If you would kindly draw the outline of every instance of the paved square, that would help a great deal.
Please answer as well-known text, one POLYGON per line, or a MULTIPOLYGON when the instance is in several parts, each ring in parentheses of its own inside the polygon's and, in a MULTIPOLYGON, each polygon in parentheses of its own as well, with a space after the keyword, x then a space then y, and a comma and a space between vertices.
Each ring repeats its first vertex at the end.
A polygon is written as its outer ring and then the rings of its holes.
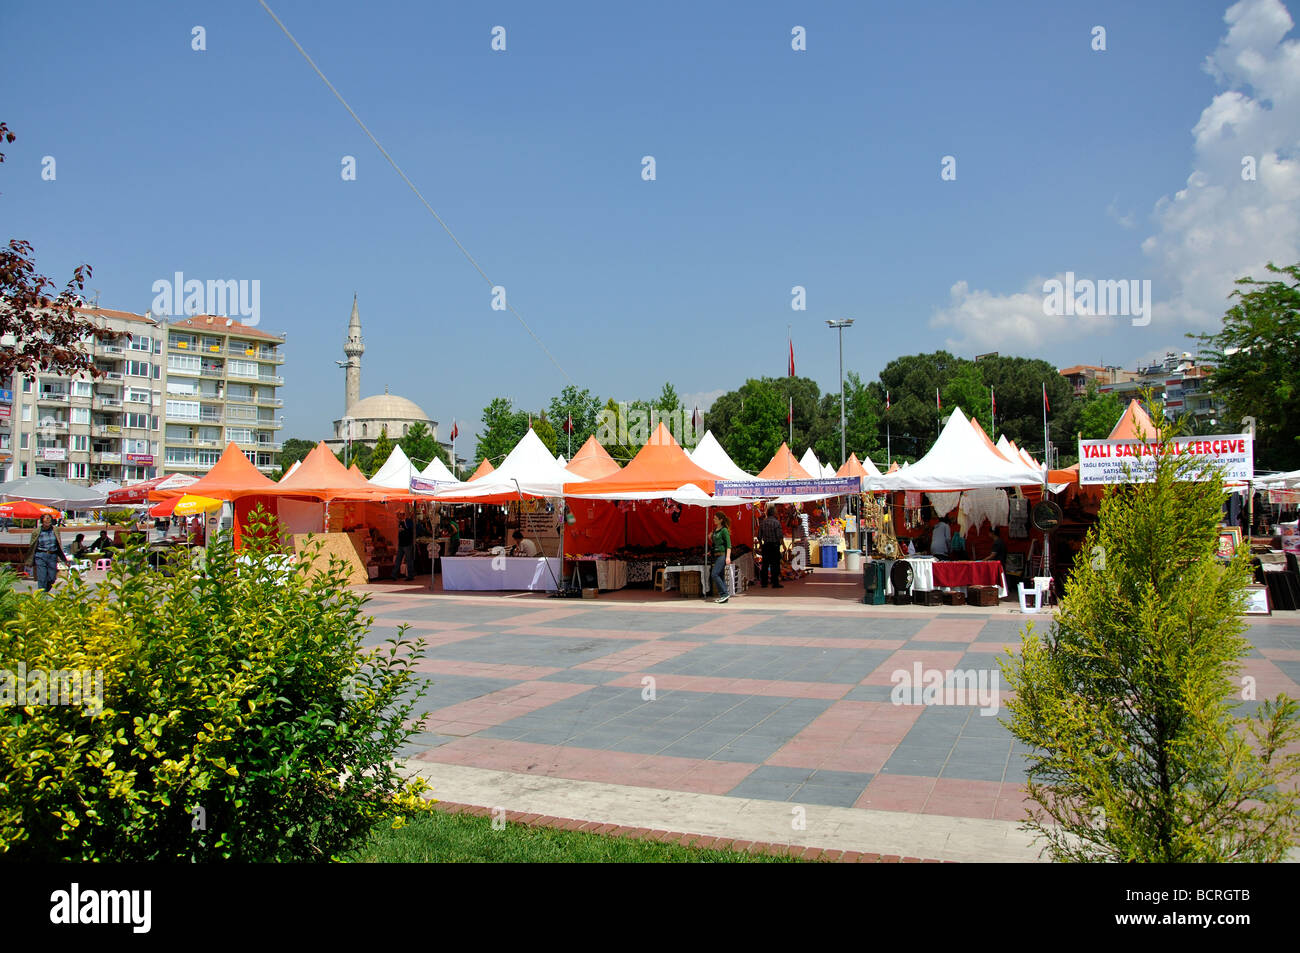
MULTIPOLYGON (((367 644, 391 637, 403 621, 430 643, 418 674, 431 688, 422 708, 431 714, 425 731, 408 744, 403 755, 436 765, 457 765, 694 793, 823 806, 1015 821, 1022 817, 1027 750, 1001 724, 1005 709, 987 716, 971 697, 950 697, 964 704, 894 704, 895 684, 899 672, 969 670, 999 677, 998 658, 1018 646, 1027 617, 1004 611, 873 607, 830 601, 825 611, 774 609, 742 597, 724 609, 677 603, 622 605, 553 600, 441 596, 386 593, 373 609, 377 620, 367 644)), ((1262 698, 1283 691, 1300 697, 1300 618, 1276 617, 1252 621, 1246 633, 1253 647, 1242 672, 1255 678, 1262 698)), ((1247 700, 1238 710, 1249 715, 1260 703, 1247 700)), ((1033 617, 1036 628, 1046 629, 1051 616, 1033 617)))

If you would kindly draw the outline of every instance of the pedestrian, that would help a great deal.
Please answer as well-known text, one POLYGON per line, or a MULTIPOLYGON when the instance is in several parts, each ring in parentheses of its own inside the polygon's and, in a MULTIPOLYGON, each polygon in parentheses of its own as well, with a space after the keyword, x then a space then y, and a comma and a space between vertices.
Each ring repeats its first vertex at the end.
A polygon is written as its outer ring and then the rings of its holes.
POLYGON ((38 587, 45 592, 50 592, 57 576, 59 559, 68 566, 68 559, 63 550, 51 516, 47 514, 41 517, 39 527, 33 532, 25 563, 33 565, 38 587))
POLYGON ((762 563, 759 582, 764 589, 768 586, 769 580, 774 588, 783 588, 780 578, 781 562, 781 551, 784 535, 780 522, 777 518, 775 505, 768 505, 764 519, 760 521, 759 530, 762 563))
POLYGON ((941 517, 932 532, 930 550, 931 554, 940 559, 949 559, 952 534, 949 516, 941 517))
POLYGON ((393 571, 393 578, 398 579, 404 561, 406 564, 408 581, 414 581, 415 560, 414 555, 414 521, 409 513, 403 516, 399 523, 396 558, 393 571))
POLYGON ((726 603, 729 598, 728 588, 724 575, 726 568, 731 565, 731 542, 728 517, 720 513, 714 513, 714 530, 712 538, 712 550, 714 558, 711 580, 713 591, 721 595, 714 601, 718 604, 726 603))

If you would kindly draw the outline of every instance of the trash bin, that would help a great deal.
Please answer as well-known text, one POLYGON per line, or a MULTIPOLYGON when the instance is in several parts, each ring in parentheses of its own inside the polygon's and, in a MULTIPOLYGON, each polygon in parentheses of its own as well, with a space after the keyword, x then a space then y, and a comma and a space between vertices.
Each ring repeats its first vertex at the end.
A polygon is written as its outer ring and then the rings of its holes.
POLYGON ((864 594, 863 603, 870 605, 884 605, 886 601, 886 563, 882 560, 866 560, 862 565, 863 576, 864 594))
POLYGON ((862 552, 853 549, 846 551, 846 566, 849 571, 854 572, 860 571, 862 567, 862 552))
POLYGON ((821 566, 824 568, 838 568, 838 546, 832 542, 821 546, 821 566))

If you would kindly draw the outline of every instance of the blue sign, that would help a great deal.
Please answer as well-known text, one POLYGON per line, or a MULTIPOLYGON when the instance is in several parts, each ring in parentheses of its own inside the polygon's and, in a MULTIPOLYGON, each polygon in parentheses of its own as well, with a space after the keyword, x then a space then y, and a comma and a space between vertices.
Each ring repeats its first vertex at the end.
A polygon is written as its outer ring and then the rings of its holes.
POLYGON ((0 389, 0 403, 12 404, 13 400, 13 391, 6 389, 0 389))

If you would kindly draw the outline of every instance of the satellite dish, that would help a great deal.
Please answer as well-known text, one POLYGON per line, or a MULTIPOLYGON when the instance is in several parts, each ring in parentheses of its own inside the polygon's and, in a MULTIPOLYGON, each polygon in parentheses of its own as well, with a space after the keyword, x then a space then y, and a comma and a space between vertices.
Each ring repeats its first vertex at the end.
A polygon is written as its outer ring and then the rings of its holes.
POLYGON ((1055 530, 1060 524, 1063 514, 1060 506, 1050 500, 1043 500, 1034 506, 1031 514, 1031 518, 1034 526, 1041 531, 1049 533, 1055 530))

